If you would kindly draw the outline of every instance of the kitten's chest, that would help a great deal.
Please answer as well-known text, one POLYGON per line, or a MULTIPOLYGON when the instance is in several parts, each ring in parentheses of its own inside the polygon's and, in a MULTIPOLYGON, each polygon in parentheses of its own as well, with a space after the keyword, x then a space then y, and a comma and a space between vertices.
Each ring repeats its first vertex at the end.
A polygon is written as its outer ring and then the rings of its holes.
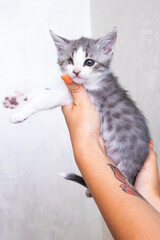
POLYGON ((108 97, 106 96, 101 96, 103 95, 99 92, 87 91, 91 101, 97 109, 99 111, 100 115, 104 115, 107 111, 109 109, 108 106, 108 97))

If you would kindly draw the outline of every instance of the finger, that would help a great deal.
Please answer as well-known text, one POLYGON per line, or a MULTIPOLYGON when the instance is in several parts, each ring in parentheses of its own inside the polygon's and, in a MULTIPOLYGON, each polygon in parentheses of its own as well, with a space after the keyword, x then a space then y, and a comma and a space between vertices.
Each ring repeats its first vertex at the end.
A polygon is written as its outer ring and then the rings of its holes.
POLYGON ((81 105, 86 104, 87 101, 90 101, 89 96, 88 96, 86 91, 84 87, 82 86, 84 85, 80 85, 76 83, 71 83, 73 84, 68 84, 67 86, 73 98, 73 104, 77 105, 81 105))
POLYGON ((154 169, 158 167, 157 159, 157 155, 155 151, 154 152, 153 148, 150 148, 149 154, 145 162, 144 163, 143 168, 142 166, 142 170, 145 170, 150 168, 154 170, 154 169))
POLYGON ((78 105, 83 105, 87 101, 91 102, 89 97, 84 87, 82 87, 84 86, 73 82, 71 78, 66 74, 60 77, 63 79, 67 86, 73 98, 73 104, 78 105))

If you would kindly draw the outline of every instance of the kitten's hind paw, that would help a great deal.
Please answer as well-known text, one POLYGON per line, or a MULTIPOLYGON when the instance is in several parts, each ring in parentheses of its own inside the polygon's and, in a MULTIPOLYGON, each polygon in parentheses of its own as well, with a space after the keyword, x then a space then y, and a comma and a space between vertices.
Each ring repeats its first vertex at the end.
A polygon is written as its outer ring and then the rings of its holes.
POLYGON ((19 91, 15 92, 12 96, 9 96, 5 97, 4 101, 3 102, 4 107, 7 108, 14 109, 23 103, 28 101, 28 99, 25 93, 23 92, 17 92, 19 91))
POLYGON ((85 193, 86 197, 91 198, 92 198, 92 195, 89 189, 87 187, 87 189, 85 193))

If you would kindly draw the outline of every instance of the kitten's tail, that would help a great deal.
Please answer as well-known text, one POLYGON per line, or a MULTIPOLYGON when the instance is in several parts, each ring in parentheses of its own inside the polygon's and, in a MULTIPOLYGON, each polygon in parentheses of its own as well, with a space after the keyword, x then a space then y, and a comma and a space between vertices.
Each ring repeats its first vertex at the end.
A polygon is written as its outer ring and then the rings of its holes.
POLYGON ((83 186, 87 188, 86 192, 85 193, 87 197, 92 197, 92 196, 89 189, 88 188, 83 178, 80 176, 76 174, 72 173, 62 173, 60 174, 64 179, 76 182, 83 186))
POLYGON ((87 188, 87 186, 83 178, 80 176, 76 174, 72 173, 62 173, 60 174, 64 179, 76 182, 87 188))

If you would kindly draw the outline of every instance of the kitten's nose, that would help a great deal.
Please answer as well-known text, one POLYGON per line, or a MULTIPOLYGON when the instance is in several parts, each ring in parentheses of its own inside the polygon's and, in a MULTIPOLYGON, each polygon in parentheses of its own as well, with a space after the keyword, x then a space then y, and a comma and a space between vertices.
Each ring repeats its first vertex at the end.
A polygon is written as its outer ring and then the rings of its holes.
POLYGON ((73 72, 77 77, 81 71, 79 70, 73 70, 73 72))

